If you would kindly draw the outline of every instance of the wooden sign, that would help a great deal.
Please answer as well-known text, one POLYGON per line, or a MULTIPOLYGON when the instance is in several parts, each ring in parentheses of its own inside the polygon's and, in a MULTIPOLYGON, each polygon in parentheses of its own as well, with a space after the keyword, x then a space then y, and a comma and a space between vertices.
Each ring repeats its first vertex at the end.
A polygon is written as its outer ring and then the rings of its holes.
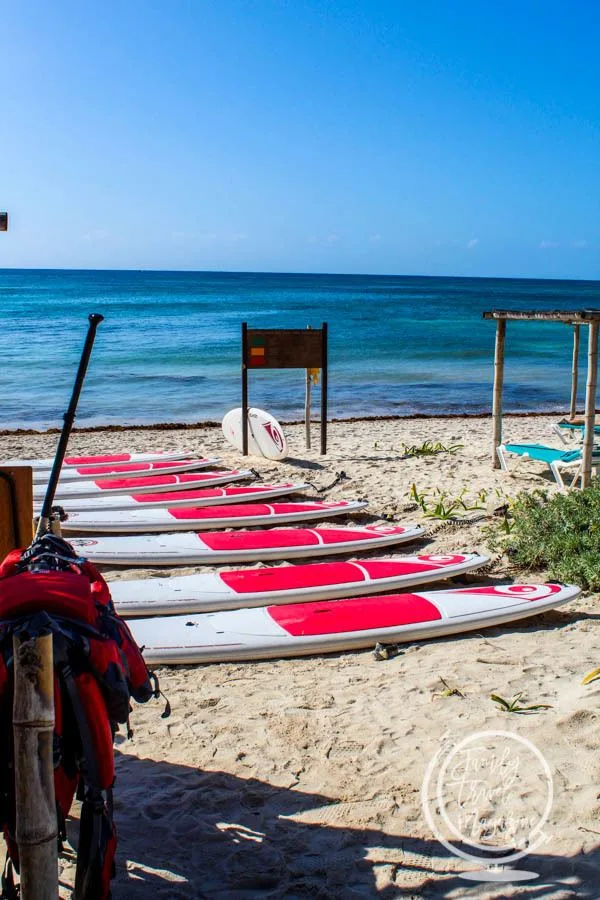
POLYGON ((323 361, 323 337, 321 329, 272 329, 266 330, 246 329, 246 344, 247 368, 321 368, 323 361))
MULTIPOLYGON (((248 370, 301 368, 307 370, 321 369, 321 455, 326 454, 327 434, 327 397, 328 375, 327 346, 327 323, 322 323, 321 329, 249 329, 244 321, 242 325, 242 408, 243 430, 243 455, 248 455, 248 388, 247 384, 248 370)), ((307 418, 307 430, 310 423, 307 418)))
POLYGON ((8 231, 8 212, 0 212, 0 231, 4 231, 4 232, 8 231))

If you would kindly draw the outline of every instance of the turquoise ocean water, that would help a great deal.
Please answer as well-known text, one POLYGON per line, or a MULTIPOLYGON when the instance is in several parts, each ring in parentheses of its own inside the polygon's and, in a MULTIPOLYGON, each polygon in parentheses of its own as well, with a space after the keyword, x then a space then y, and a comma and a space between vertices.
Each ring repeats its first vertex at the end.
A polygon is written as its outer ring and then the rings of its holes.
MULTIPOLYGON (((77 425, 219 421, 228 409, 240 405, 240 322, 247 321, 250 327, 302 328, 328 322, 330 333, 330 417, 487 412, 491 407, 495 325, 482 319, 482 311, 493 308, 575 309, 600 307, 600 282, 499 279, 169 272, 0 270, 0 428, 44 428, 62 424, 91 311, 103 314, 77 416, 77 425)), ((510 411, 540 411, 568 408, 573 330, 560 324, 508 323, 505 404, 510 411)), ((268 409, 282 420, 303 417, 304 377, 300 371, 250 373, 249 403, 268 409)), ((583 398, 586 333, 584 329, 580 384, 583 398)), ((318 389, 313 407, 318 415, 318 389)))

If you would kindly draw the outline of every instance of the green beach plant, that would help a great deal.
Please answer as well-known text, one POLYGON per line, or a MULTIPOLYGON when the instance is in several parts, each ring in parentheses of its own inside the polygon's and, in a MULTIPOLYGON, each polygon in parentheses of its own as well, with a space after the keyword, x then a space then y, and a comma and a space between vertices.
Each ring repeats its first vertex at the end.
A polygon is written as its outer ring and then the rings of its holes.
POLYGON ((490 699, 497 703, 502 710, 509 713, 524 714, 552 708, 551 704, 536 704, 525 706, 520 703, 523 698, 523 692, 519 692, 509 701, 496 694, 491 694, 490 699))
POLYGON ((484 503, 487 497, 487 492, 483 490, 478 492, 476 500, 470 500, 467 495, 467 488, 463 489, 458 496, 453 497, 443 490, 437 487, 431 495, 418 490, 416 484, 412 483, 409 498, 420 507, 425 517, 446 521, 457 517, 469 511, 485 509, 484 503))
POLYGON ((404 455, 411 457, 422 457, 434 455, 441 453, 449 453, 454 454, 465 445, 459 444, 446 446, 439 442, 433 442, 430 440, 425 440, 422 445, 408 445, 404 443, 402 445, 404 455))
POLYGON ((595 591, 600 590, 600 479, 595 478, 589 487, 566 494, 556 494, 550 497, 546 492, 539 490, 519 494, 507 513, 504 523, 489 532, 490 536, 511 558, 514 563, 523 569, 533 571, 546 570, 550 578, 561 582, 574 583, 585 589, 595 591))

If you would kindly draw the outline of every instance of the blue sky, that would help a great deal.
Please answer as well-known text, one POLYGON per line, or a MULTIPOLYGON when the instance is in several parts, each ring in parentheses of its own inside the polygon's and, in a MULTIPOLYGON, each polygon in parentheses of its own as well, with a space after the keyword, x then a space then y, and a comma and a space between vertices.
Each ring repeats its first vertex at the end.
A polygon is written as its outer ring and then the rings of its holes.
POLYGON ((143 268, 600 278, 600 3, 594 0, 567 2, 448 0, 152 0, 0 0, 3 77, 0 95, 0 208, 10 211, 10 232, 0 235, 0 267, 143 268))

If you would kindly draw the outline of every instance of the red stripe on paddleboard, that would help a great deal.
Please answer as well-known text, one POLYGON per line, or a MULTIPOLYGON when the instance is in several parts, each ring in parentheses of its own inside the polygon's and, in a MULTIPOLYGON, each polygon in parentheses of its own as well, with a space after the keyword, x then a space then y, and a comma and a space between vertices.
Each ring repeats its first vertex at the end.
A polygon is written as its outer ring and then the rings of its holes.
MULTIPOLYGON (((347 529, 326 528, 319 531, 320 536, 323 544, 342 543, 346 543, 354 541, 362 541, 369 540, 378 535, 377 531, 361 530, 354 531, 347 529)), ((381 532, 381 536, 387 536, 393 534, 401 534, 406 532, 406 528, 396 528, 387 530, 381 532)))
POLYGON ((164 502, 180 500, 189 500, 228 496, 226 489, 220 488, 204 488, 204 489, 181 491, 159 492, 135 495, 131 495, 131 499, 140 503, 149 503, 164 502))
POLYGON ((376 579, 399 575, 410 574, 422 571, 434 571, 439 568, 442 574, 445 567, 459 564, 465 561, 466 557, 462 555, 457 555, 440 557, 421 555, 418 560, 410 563, 404 561, 400 562, 392 560, 388 561, 361 561, 360 565, 372 578, 376 579))
POLYGON ((558 593, 562 590, 562 586, 558 584, 546 583, 542 584, 523 584, 492 586, 461 589, 461 594, 470 595, 484 594, 498 597, 517 596, 524 600, 539 600, 552 595, 558 593))
POLYGON ((67 457, 64 462, 68 465, 81 466, 94 465, 103 462, 124 463, 131 460, 131 454, 125 453, 123 454, 89 456, 67 457))
POLYGON ((199 534, 198 537, 205 545, 214 550, 257 550, 277 547, 314 546, 320 543, 318 533, 307 529, 288 529, 284 530, 250 531, 246 532, 228 532, 221 534, 199 534))
POLYGON ((314 602, 267 607, 270 617, 291 636, 311 636, 352 632, 436 621, 442 618, 438 609, 429 601, 417 594, 403 594, 325 602, 314 602))
MULTIPOLYGON (((284 514, 318 511, 325 511, 335 507, 331 504, 317 503, 313 504, 275 503, 273 504, 254 504, 215 506, 208 508, 170 508, 166 510, 173 518, 182 520, 189 519, 202 519, 248 517, 272 516, 284 514)), ((339 504, 341 509, 346 504, 339 504)))
MULTIPOLYGON (((166 461, 139 463, 132 463, 108 467, 102 466, 88 466, 77 468, 78 475, 87 476, 94 476, 108 471, 117 474, 123 473, 124 474, 160 470, 164 468, 178 468, 182 466, 189 466, 190 460, 184 460, 182 461, 166 461)), ((202 463, 202 460, 197 461, 202 463)))
POLYGON ((137 488, 150 485, 164 485, 166 486, 176 484, 195 483, 224 476, 239 474, 239 470, 230 470, 232 471, 220 472, 188 473, 150 476, 137 478, 131 478, 109 479, 102 481, 96 481, 95 483, 99 489, 104 490, 119 488, 131 488, 133 492, 137 488))
POLYGON ((364 581, 365 577, 358 567, 351 563, 335 562, 316 565, 282 567, 264 570, 249 570, 221 573, 220 578, 228 587, 239 594, 267 591, 274 591, 307 588, 316 586, 341 584, 364 581))

